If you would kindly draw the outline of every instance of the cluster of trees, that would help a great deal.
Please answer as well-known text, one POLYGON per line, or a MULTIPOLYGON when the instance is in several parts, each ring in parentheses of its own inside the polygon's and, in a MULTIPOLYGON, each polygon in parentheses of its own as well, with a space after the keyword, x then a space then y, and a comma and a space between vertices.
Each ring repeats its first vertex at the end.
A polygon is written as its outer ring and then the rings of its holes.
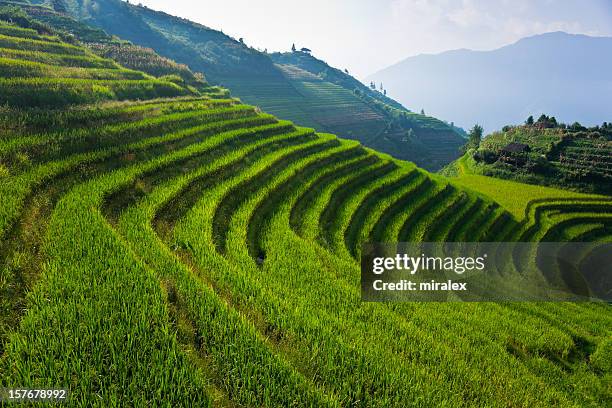
POLYGON ((536 121, 533 116, 529 116, 525 122, 525 126, 532 126, 545 129, 552 128, 556 128, 577 130, 581 130, 586 129, 579 122, 575 122, 571 125, 567 125, 563 123, 558 122, 554 116, 549 116, 542 114, 536 121))
MULTIPOLYGON (((537 121, 530 115, 525 122, 524 126, 528 128, 545 129, 560 129, 574 136, 589 136, 590 138, 594 138, 604 136, 610 139, 612 136, 612 123, 605 122, 601 125, 587 127, 578 122, 577 121, 569 125, 561 122, 558 122, 554 116, 549 116, 542 114, 537 121)), ((518 127, 514 126, 504 126, 502 129, 503 132, 507 132, 518 127)))
POLYGON ((468 143, 471 147, 478 148, 482 139, 484 130, 482 126, 478 124, 475 124, 470 130, 468 134, 468 143))
POLYGON ((475 124, 469 131, 468 136, 468 140, 466 144, 461 149, 463 153, 470 149, 477 149, 480 147, 480 143, 483 137, 484 129, 481 125, 475 124))
POLYGON ((375 82, 371 81, 369 86, 371 90, 377 91, 377 90, 384 94, 386 97, 387 91, 386 88, 385 90, 381 81, 379 88, 377 89, 375 82))
MULTIPOLYGON (((553 128, 554 129, 561 129, 578 132, 581 131, 608 131, 612 130, 612 123, 605 122, 600 126, 596 126, 588 128, 584 126, 577 121, 569 125, 564 123, 558 122, 554 116, 548 116, 543 114, 535 121, 533 116, 529 116, 525 122, 525 126, 531 127, 535 127, 543 129, 553 128)), ((511 126, 506 126, 501 130, 506 131, 511 130, 511 126)))
POLYGON ((525 122, 525 126, 534 126, 542 128, 556 128, 560 126, 555 117, 553 116, 549 116, 542 114, 537 121, 534 121, 534 117, 530 115, 525 122))

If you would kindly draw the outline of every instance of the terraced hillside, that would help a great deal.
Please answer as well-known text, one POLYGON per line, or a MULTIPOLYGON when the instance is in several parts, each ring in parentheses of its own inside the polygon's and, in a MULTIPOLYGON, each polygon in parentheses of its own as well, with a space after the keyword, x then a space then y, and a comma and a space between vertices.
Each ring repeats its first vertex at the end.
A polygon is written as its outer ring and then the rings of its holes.
POLYGON ((468 152, 462 160, 462 167, 468 167, 471 172, 505 179, 523 181, 533 184, 556 186, 583 192, 612 194, 612 124, 605 122, 601 125, 588 128, 581 126, 578 122, 571 125, 560 124, 543 114, 537 122, 523 125, 517 126, 507 126, 501 131, 494 132, 483 139, 478 148, 468 152), (507 151, 511 143, 519 147, 523 146, 524 151, 507 151))
MULTIPOLYGON (((445 179, 346 140, 281 121, 214 90, 203 89, 200 95, 184 95, 177 85, 177 97, 157 99, 158 94, 136 92, 133 97, 107 93, 109 101, 92 105, 87 97, 70 106, 30 108, 2 92, 0 151, 0 387, 69 387, 71 406, 198 406, 380 406, 608 406, 611 402, 612 313, 609 305, 597 303, 438 303, 381 304, 360 302, 359 245, 365 241, 611 239, 612 200, 602 197, 531 202, 524 219, 517 219, 492 200, 452 185, 445 179)), ((35 33, 6 28, 2 46, 14 57, 1 59, 28 66, 30 54, 56 62, 70 55, 93 61, 109 61, 90 55, 85 49, 48 38, 36 39, 36 55, 24 37, 35 33)), ((36 95, 55 67, 28 72, 20 87, 22 95, 36 95)), ((62 101, 63 89, 48 89, 45 100, 62 101)), ((162 83, 144 76, 132 83, 162 83)), ((123 76, 122 67, 106 68, 123 76)))
POLYGON ((17 27, 6 23, 0 23, 0 70, 2 74, 0 81, 0 103, 15 106, 31 107, 36 106, 63 106, 69 104, 90 103, 108 100, 143 99, 159 97, 168 97, 200 94, 197 89, 187 87, 164 78, 158 79, 139 71, 122 68, 111 60, 99 58, 85 48, 63 42, 56 36, 40 35, 33 29, 17 27))
MULTIPOLYGON (((32 6, 19 5, 35 18, 40 17, 52 24, 54 9, 60 13, 62 25, 68 15, 140 46, 151 48, 161 55, 185 64, 195 71, 204 72, 211 83, 230 89, 235 96, 247 103, 258 106, 282 119, 291 120, 300 125, 312 127, 321 132, 329 132, 359 141, 367 146, 405 160, 410 160, 427 169, 437 170, 459 157, 459 147, 466 142, 457 129, 439 120, 411 113, 400 104, 378 92, 370 89, 351 76, 310 56, 307 64, 291 60, 308 56, 282 54, 279 62, 276 54, 269 54, 253 48, 248 45, 221 32, 191 21, 119 0, 98 0, 94 2, 79 0, 31 0, 32 6), (325 78, 315 75, 318 81, 305 83, 286 76, 276 62, 285 66, 290 65, 305 71, 325 71, 329 74, 325 78), (402 113, 402 120, 397 120, 398 111, 402 113), (435 126, 429 126, 435 120, 435 126)), ((83 30, 83 42, 99 42, 92 33, 83 30)), ((0 4, 10 2, 0 0, 0 4)))
POLYGON ((233 86, 241 89, 241 98, 255 103, 267 111, 273 112, 278 116, 314 127, 323 129, 355 139, 363 134, 376 136, 386 128, 387 122, 385 117, 360 100, 352 93, 337 85, 324 81, 308 72, 292 66, 281 66, 282 71, 287 75, 292 84, 284 91, 272 83, 260 82, 254 83, 247 78, 241 80, 239 85, 237 80, 232 82, 233 86), (262 87, 268 89, 264 95, 262 87))

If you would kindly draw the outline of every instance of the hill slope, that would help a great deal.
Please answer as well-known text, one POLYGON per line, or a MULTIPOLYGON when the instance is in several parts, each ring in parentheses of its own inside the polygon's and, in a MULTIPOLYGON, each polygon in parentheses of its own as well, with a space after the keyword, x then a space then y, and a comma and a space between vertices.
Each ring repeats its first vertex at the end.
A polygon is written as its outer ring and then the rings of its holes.
MULTIPOLYGON (((516 126, 506 126, 502 131, 494 132, 483 139, 478 149, 469 150, 461 160, 464 166, 468 166, 473 173, 543 185, 557 186, 561 188, 612 195, 612 125, 606 122, 601 126, 586 128, 577 123, 570 126, 559 124, 552 118, 543 115, 535 124, 516 126), (511 145, 518 147, 521 151, 508 151, 511 145)), ((452 163, 445 172, 451 171, 458 166, 452 163)))
POLYGON ((565 122, 576 120, 586 125, 593 126, 609 120, 612 116, 612 108, 609 101, 612 90, 612 38, 575 35, 558 32, 529 37, 507 46, 491 51, 454 50, 435 55, 421 55, 409 58, 370 76, 368 80, 382 81, 394 97, 401 102, 408 102, 433 114, 451 120, 466 128, 478 122, 489 132, 510 123, 517 124, 530 115, 550 114, 565 122))
MULTIPOLYGON (((275 63, 271 56, 254 49, 216 30, 165 13, 127 4, 119 0, 99 0, 95 2, 58 0, 54 1, 43 0, 34 2, 67 10, 72 16, 139 45, 152 48, 160 54, 187 65, 195 71, 205 72, 210 82, 228 88, 245 102, 259 106, 283 119, 290 119, 300 124, 356 140, 399 158, 413 161, 423 167, 433 170, 439 169, 459 156, 458 149, 465 141, 453 128, 441 121, 412 114, 409 121, 397 121, 392 111, 396 109, 409 113, 399 104, 364 86, 348 75, 337 82, 337 74, 304 85, 275 63), (360 97, 354 93, 355 88, 368 97, 360 97)), ((330 74, 340 72, 319 61, 330 74)))
MULTIPOLYGON (((74 68, 119 68, 118 64, 128 69, 142 71, 156 78, 181 85, 194 93, 209 86, 201 73, 194 73, 187 66, 156 54, 152 49, 140 47, 111 36, 105 32, 78 21, 66 15, 45 7, 33 6, 0 1, 0 19, 11 21, 32 29, 39 29, 46 33, 50 30, 57 35, 58 39, 74 44, 85 44, 88 49, 84 55, 70 55, 62 54, 53 56, 41 53, 30 53, 27 57, 31 62, 46 63, 57 66, 63 64, 74 68), (102 59, 110 59, 116 62, 107 61, 102 59), (103 58, 92 58, 96 55, 103 58)), ((27 59, 21 50, 10 50, 5 48, 3 52, 6 57, 18 55, 22 58, 27 59)))
MULTIPOLYGON (((324 123, 326 129, 339 135, 359 140, 365 145, 380 151, 390 153, 398 158, 410 161, 430 170, 436 170, 451 158, 456 157, 459 149, 465 142, 459 130, 435 118, 407 111, 404 107, 381 93, 365 86, 349 75, 304 52, 292 52, 290 53, 274 53, 269 55, 292 85, 305 98, 295 101, 295 108, 313 112, 319 123, 324 123)), ((287 102, 271 98, 265 102, 272 104, 287 102)), ((299 118, 293 119, 299 123, 299 118)))
MULTIPOLYGON (((153 406, 163 402, 172 406, 444 406, 607 406, 612 398, 609 391, 611 311, 608 304, 519 304, 421 303, 393 304, 359 302, 359 246, 364 241, 543 240, 587 239, 611 241, 612 200, 596 197, 550 198, 531 203, 520 221, 488 199, 451 185, 447 180, 348 141, 282 121, 237 101, 203 94, 153 100, 154 94, 135 93, 136 100, 44 108, 22 107, 2 91, 1 128, 0 164, 0 386, 32 388, 40 385, 70 388, 70 406, 153 406)), ((74 72, 65 55, 77 55, 90 62, 106 61, 77 44, 70 45, 41 33, 2 24, 2 49, 11 54, 0 61, 26 66, 8 79, 1 69, 2 82, 21 80, 22 93, 37 101, 38 84, 56 80, 45 72, 74 72), (57 63, 34 72, 27 68, 31 56, 57 63)), ((62 87, 49 90, 46 99, 64 103, 62 87)), ((92 75, 96 68, 82 68, 79 75, 92 75)), ((125 99, 115 92, 108 99, 125 99)))

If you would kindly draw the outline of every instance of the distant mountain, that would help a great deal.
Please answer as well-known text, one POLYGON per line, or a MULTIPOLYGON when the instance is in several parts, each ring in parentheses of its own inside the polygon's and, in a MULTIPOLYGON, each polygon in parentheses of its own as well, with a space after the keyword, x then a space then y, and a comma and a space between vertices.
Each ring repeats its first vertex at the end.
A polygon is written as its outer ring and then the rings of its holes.
POLYGON ((504 125, 522 123, 530 114, 538 117, 541 113, 552 114, 559 120, 568 122, 577 120, 586 125, 595 125, 612 119, 612 38, 569 34, 562 32, 554 32, 525 38, 513 44, 491 51, 454 50, 435 55, 421 55, 409 58, 368 77, 368 81, 382 82, 392 96, 405 105, 424 109, 427 113, 453 121, 463 127, 468 127, 477 122, 481 123, 487 132, 499 129, 504 125))
POLYGON ((31 3, 55 9, 137 45, 150 48, 161 55, 187 65, 195 72, 203 72, 210 83, 224 86, 241 99, 281 118, 291 120, 299 125, 312 127, 319 131, 358 140, 363 144, 401 159, 412 161, 429 170, 437 170, 459 157, 459 147, 465 142, 460 130, 433 117, 413 113, 397 102, 365 86, 347 73, 334 68, 304 52, 271 54, 249 47, 247 41, 232 38, 219 31, 191 21, 141 6, 135 6, 119 0, 32 0, 31 3))

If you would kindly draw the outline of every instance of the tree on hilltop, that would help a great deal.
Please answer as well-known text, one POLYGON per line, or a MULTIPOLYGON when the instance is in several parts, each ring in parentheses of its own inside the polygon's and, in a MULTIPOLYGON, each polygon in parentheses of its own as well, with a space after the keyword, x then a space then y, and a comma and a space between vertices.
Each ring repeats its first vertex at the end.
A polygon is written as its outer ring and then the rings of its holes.
POLYGON ((538 118, 537 123, 539 123, 543 124, 547 123, 548 119, 548 117, 544 114, 540 114, 542 115, 538 118))
POLYGON ((525 122, 526 125, 529 126, 533 126, 534 124, 534 120, 533 115, 530 115, 525 122))
POLYGON ((483 133, 484 130, 482 126, 478 124, 475 124, 469 132, 468 137, 468 141, 469 147, 478 148, 482 139, 483 133))
POLYGON ((571 130, 578 131, 585 130, 586 128, 580 124, 580 123, 576 121, 570 127, 571 130))
POLYGON ((554 116, 550 117, 544 114, 542 114, 538 119, 535 124, 537 126, 541 128, 555 128, 559 127, 559 124, 554 116))

